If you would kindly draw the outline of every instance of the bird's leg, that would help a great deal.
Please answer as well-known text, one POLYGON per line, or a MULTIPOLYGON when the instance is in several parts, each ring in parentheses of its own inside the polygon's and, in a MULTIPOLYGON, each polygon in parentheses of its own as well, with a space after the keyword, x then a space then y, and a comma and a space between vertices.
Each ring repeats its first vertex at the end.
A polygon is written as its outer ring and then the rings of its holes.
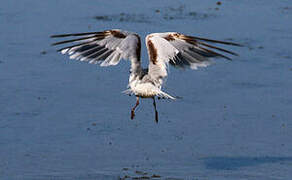
POLYGON ((153 104, 155 112, 155 122, 158 123, 158 114, 156 106, 155 97, 153 97, 153 104))
POLYGON ((135 114, 135 110, 136 108, 139 104, 139 98, 137 95, 136 100, 136 104, 135 105, 131 110, 131 119, 134 119, 135 114))

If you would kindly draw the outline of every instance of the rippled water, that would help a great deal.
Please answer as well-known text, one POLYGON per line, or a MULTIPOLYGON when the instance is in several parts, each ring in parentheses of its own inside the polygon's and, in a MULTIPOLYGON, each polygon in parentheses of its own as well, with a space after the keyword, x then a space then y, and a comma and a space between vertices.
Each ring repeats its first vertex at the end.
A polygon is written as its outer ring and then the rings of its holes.
MULTIPOLYGON (((11 0, 1 3, 0 10, 0 144, 0 179, 116 179, 120 178, 193 179, 286 179, 292 178, 292 92, 292 53, 291 49, 292 37, 292 2, 286 1, 259 0, 255 1, 247 0, 240 1, 226 0, 219 5, 214 1, 138 1, 134 4, 131 0, 119 1, 101 1, 53 0, 47 1, 25 0, 21 1, 11 0), (129 63, 124 61, 115 67, 105 68, 70 60, 66 57, 55 52, 55 48, 49 45, 54 41, 48 37, 53 34, 93 31, 99 31, 113 28, 119 28, 139 33, 142 37, 152 32, 177 31, 186 34, 216 39, 233 41, 246 46, 242 48, 230 47, 241 55, 230 62, 219 58, 214 65, 194 71, 188 70, 182 71, 171 68, 165 91, 183 98, 173 102, 161 100, 157 102, 160 123, 156 124, 151 100, 144 99, 138 109, 134 120, 130 121, 130 108, 135 104, 135 98, 126 96, 120 92, 126 89, 128 79, 129 63)), ((147 66, 147 55, 145 45, 142 49, 143 64, 147 66)))

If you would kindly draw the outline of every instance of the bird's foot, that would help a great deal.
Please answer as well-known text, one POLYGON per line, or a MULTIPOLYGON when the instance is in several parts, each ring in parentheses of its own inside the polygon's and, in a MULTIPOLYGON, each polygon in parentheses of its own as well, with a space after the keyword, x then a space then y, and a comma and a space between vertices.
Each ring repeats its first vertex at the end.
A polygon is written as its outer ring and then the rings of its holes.
POLYGON ((158 113, 159 112, 155 111, 155 122, 158 123, 158 113))
POLYGON ((135 113, 133 109, 131 111, 131 120, 133 120, 135 116, 135 113))

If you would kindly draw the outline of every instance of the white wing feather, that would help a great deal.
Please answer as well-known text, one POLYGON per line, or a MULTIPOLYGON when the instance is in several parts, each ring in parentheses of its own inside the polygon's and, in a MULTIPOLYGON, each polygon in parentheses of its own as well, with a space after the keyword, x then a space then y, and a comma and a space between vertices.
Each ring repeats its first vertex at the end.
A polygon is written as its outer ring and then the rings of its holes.
POLYGON ((149 66, 149 74, 154 75, 156 74, 164 77, 167 76, 166 66, 167 66, 169 60, 174 58, 179 52, 180 51, 173 46, 166 40, 157 36, 150 37, 152 38, 147 39, 147 45, 148 51, 155 51, 157 52, 152 52, 157 54, 156 57, 151 57, 152 60, 150 61, 149 66), (153 44, 153 48, 151 44, 151 42, 153 44))
POLYGON ((72 45, 58 50, 63 54, 70 54, 70 59, 74 59, 82 61, 87 61, 94 64, 100 63, 101 66, 107 66, 114 65, 118 64, 121 59, 129 59, 133 58, 139 60, 140 58, 140 53, 141 45, 140 38, 137 34, 130 32, 116 29, 100 32, 81 33, 73 34, 68 34, 54 35, 50 37, 57 38, 61 38, 77 36, 81 38, 67 40, 55 43, 52 45, 56 45, 70 43, 76 43, 72 45))
POLYGON ((217 47, 211 45, 204 42, 218 43, 230 45, 241 46, 238 44, 227 42, 214 40, 201 38, 197 37, 188 36, 175 32, 167 32, 163 33, 155 33, 149 34, 146 38, 146 43, 148 51, 149 59, 149 74, 154 78, 160 80, 167 76, 167 71, 168 63, 175 67, 179 67, 183 68, 188 67, 192 69, 196 69, 199 67, 205 67, 211 64, 210 57, 222 57, 231 60, 230 58, 222 54, 220 54, 210 49, 213 49, 234 55, 238 55, 236 53, 217 47))

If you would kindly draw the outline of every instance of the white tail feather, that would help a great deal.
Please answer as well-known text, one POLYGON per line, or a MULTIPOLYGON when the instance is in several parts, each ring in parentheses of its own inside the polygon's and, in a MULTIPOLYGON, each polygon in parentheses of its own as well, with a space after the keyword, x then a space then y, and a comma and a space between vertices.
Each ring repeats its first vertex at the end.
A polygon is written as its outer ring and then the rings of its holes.
POLYGON ((176 100, 174 99, 177 99, 172 96, 162 91, 156 96, 168 99, 176 100))

